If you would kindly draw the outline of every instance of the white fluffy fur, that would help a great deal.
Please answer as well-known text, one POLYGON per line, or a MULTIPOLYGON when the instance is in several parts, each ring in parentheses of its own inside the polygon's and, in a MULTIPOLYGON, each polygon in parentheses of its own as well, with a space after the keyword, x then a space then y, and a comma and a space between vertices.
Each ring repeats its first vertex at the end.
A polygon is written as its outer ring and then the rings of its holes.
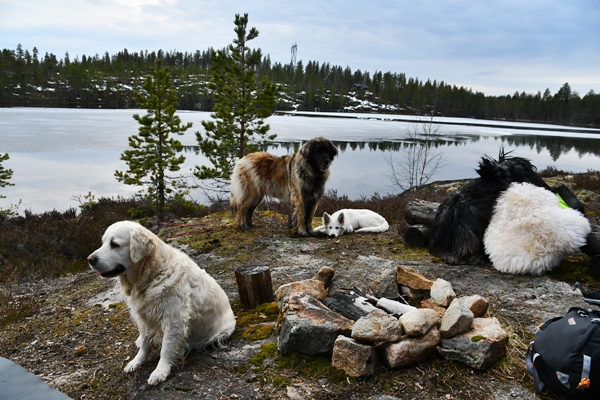
POLYGON ((324 213, 322 219, 322 224, 313 230, 318 231, 324 231, 328 236, 335 237, 340 236, 345 233, 357 232, 361 233, 374 232, 384 232, 389 229, 389 225, 385 218, 372 210, 364 209, 342 209, 337 211, 330 216, 328 213, 324 213))
POLYGON ((491 221, 484 235, 485 250, 496 269, 504 273, 542 275, 560 264, 564 255, 577 252, 581 246, 586 245, 586 238, 591 230, 589 221, 580 212, 573 209, 560 208, 558 199, 554 193, 529 183, 513 183, 498 199, 491 221))
POLYGON ((136 344, 139 350, 134 359, 127 364, 124 372, 131 372, 139 368, 147 358, 152 345, 161 347, 159 363, 148 379, 148 384, 154 385, 165 380, 169 374, 174 360, 183 356, 186 349, 202 347, 212 343, 220 345, 233 333, 236 322, 226 294, 214 279, 182 252, 166 244, 149 230, 134 222, 122 221, 109 226, 102 237, 102 246, 88 257, 89 265, 104 277, 118 277, 132 317, 137 324, 140 332, 136 344))

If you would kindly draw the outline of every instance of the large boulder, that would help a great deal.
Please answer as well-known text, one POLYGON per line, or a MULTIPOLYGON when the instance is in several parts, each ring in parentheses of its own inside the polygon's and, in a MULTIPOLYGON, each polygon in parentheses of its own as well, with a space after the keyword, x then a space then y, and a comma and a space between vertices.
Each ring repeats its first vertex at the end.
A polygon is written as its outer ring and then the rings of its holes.
POLYGON ((329 290, 330 295, 347 288, 358 287, 366 293, 377 297, 396 298, 398 291, 398 286, 396 282, 396 269, 394 261, 380 258, 373 256, 359 256, 350 264, 341 266, 336 268, 335 277, 329 290))
POLYGON ((325 354, 331 354, 336 338, 340 335, 350 335, 354 322, 330 310, 319 301, 307 294, 294 292, 289 295, 285 309, 278 340, 278 350, 285 354, 296 352, 308 355, 325 354))
POLYGON ((502 357, 508 342, 508 335, 502 328, 499 322, 496 318, 474 318, 471 331, 448 339, 442 339, 438 348, 439 354, 446 359, 462 362, 476 369, 482 370, 487 368, 492 365, 502 357))

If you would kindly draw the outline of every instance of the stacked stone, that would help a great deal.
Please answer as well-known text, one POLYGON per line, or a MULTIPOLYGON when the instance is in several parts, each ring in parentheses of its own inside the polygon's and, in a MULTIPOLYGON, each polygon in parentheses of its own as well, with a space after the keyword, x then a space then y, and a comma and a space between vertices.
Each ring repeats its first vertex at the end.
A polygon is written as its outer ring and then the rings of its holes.
POLYGON ((380 364, 391 369, 404 367, 423 362, 436 351, 444 358, 459 361, 477 369, 485 369, 502 357, 509 338, 495 318, 485 318, 489 302, 479 295, 458 298, 449 282, 439 279, 431 281, 412 268, 405 266, 396 266, 396 279, 400 292, 409 297, 413 302, 420 301, 421 308, 414 308, 397 318, 380 309, 375 309, 354 321, 332 311, 322 303, 332 282, 333 269, 325 267, 313 278, 281 286, 275 293, 283 318, 279 329, 278 348, 284 354, 298 352, 309 355, 323 354, 332 356, 332 365, 343 370, 350 376, 364 376, 373 375, 380 364))

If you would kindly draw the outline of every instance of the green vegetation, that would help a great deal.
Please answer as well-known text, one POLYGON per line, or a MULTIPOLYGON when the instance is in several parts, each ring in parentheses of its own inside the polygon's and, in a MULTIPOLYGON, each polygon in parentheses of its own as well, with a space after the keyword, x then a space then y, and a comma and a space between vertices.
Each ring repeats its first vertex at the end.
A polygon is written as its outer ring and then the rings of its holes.
POLYGON ((251 152, 255 152, 271 144, 276 135, 268 135, 269 125, 264 123, 264 119, 272 115, 276 105, 276 97, 278 93, 278 87, 263 76, 260 85, 257 79, 257 71, 263 58, 260 49, 250 49, 247 43, 259 36, 256 28, 247 29, 248 14, 241 15, 235 14, 235 26, 236 40, 225 49, 211 53, 210 81, 208 87, 216 101, 211 117, 216 121, 202 121, 205 133, 197 132, 196 136, 201 150, 213 165, 212 169, 206 166, 196 167, 195 176, 202 180, 213 179, 217 188, 222 188, 226 186, 236 160, 251 152))
MULTIPOLYGON (((574 92, 566 82, 556 94, 542 88, 536 93, 517 92, 501 96, 487 96, 483 93, 430 78, 426 80, 407 76, 402 72, 362 71, 318 61, 299 62, 295 65, 272 62, 267 53, 256 67, 257 79, 267 78, 283 87, 276 108, 280 110, 303 110, 372 112, 371 105, 361 107, 361 100, 370 101, 381 113, 426 114, 435 109, 436 115, 545 122, 565 124, 600 126, 600 94, 591 90, 584 95, 574 92)), ((51 53, 40 54, 35 46, 31 52, 18 45, 16 50, 4 49, 0 52, 0 107, 21 106, 50 107, 121 108, 139 108, 131 91, 141 86, 143 78, 160 58, 165 66, 169 66, 178 95, 178 109, 212 111, 216 100, 207 88, 208 74, 213 61, 210 55, 216 51, 211 48, 192 52, 168 51, 149 51, 131 52, 126 49, 115 54, 70 57, 67 52, 62 59, 51 53)))
MULTIPOLYGON (((3 155, 0 154, 0 188, 7 186, 11 186, 15 185, 11 183, 8 181, 11 179, 13 172, 11 169, 5 169, 3 165, 2 166, 2 162, 8 160, 9 158, 8 152, 3 155)), ((0 194, 0 198, 6 198, 6 197, 0 194)))
POLYGON ((151 68, 153 74, 146 77, 143 87, 143 92, 134 92, 137 103, 142 107, 147 109, 147 114, 143 116, 134 113, 133 118, 140 123, 139 134, 128 137, 130 149, 124 151, 121 157, 129 167, 129 172, 116 171, 115 176, 118 181, 130 185, 147 187, 145 191, 140 192, 142 197, 155 205, 156 214, 161 216, 167 205, 166 201, 181 200, 188 192, 188 185, 184 176, 170 176, 167 172, 175 172, 180 170, 180 166, 185 160, 184 155, 178 155, 184 147, 181 142, 168 136, 172 133, 182 135, 193 123, 182 125, 179 117, 175 115, 177 102, 177 97, 172 85, 168 67, 162 67, 162 60, 158 58, 156 68, 151 68))

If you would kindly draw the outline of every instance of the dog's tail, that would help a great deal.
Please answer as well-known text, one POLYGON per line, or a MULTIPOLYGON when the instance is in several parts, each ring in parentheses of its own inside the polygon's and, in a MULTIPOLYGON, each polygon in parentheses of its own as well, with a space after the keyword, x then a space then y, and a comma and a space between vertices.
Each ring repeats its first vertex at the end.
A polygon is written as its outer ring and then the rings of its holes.
POLYGON ((237 209, 235 198, 232 195, 230 199, 230 203, 229 207, 232 214, 233 219, 234 218, 236 217, 237 209))

